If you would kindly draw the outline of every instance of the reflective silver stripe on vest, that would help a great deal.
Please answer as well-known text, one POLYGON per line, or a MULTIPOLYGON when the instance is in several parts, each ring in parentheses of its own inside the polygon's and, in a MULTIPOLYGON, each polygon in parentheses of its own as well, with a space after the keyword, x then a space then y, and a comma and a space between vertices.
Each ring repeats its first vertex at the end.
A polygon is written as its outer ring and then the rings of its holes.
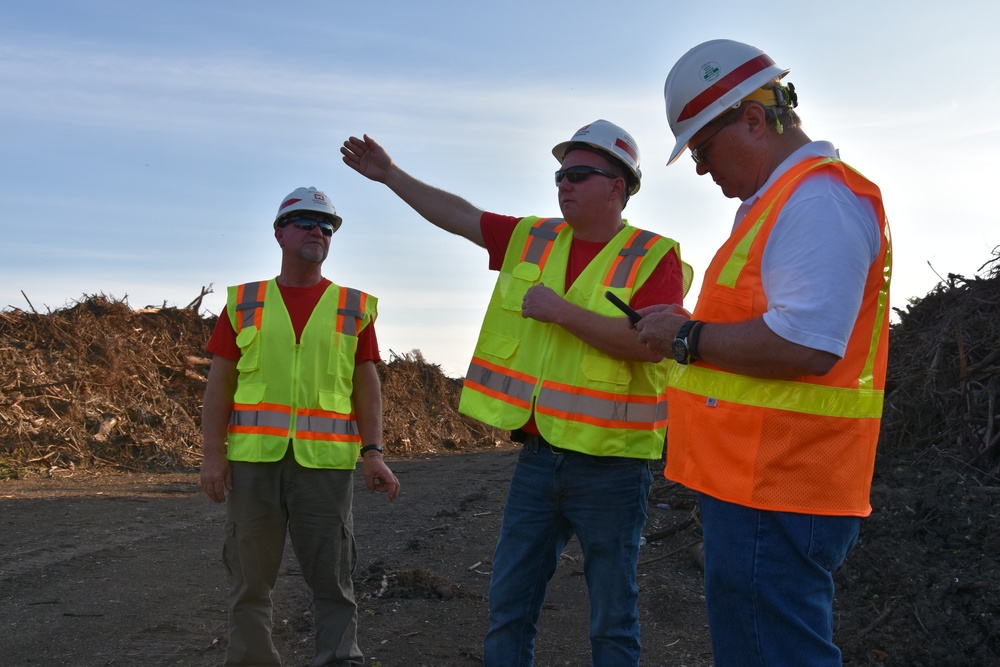
POLYGON ((297 419, 296 428, 297 434, 301 435, 305 433, 316 433, 336 435, 358 435, 358 429, 355 420, 328 417, 316 415, 300 414, 297 419))
POLYGON ((657 235, 652 232, 643 230, 633 238, 629 244, 621 249, 619 253, 621 260, 617 265, 608 283, 609 287, 624 288, 629 287, 629 280, 634 267, 647 253, 647 244, 657 235))
POLYGON ((263 409, 257 410, 235 406, 230 415, 230 425, 245 428, 253 428, 275 430, 280 431, 287 435, 291 421, 290 416, 287 412, 283 412, 263 409))
POLYGON ((361 291, 350 288, 344 288, 344 306, 338 309, 338 315, 343 316, 343 320, 341 328, 341 333, 356 337, 358 334, 358 324, 364 316, 364 312, 361 309, 361 291))
POLYGON ((665 398, 652 402, 630 402, 627 396, 615 396, 611 394, 604 396, 597 396, 592 393, 581 393, 563 390, 543 385, 537 400, 536 409, 547 414, 553 414, 571 420, 600 425, 615 426, 605 422, 634 423, 637 427, 649 429, 650 424, 656 424, 667 419, 667 404, 665 398))
POLYGON ((238 314, 237 319, 241 329, 254 325, 256 309, 263 307, 264 303, 259 294, 267 284, 263 282, 254 282, 252 283, 246 283, 243 287, 241 301, 237 303, 235 307, 238 314))
POLYGON ((483 387, 493 392, 509 397, 515 401, 530 405, 535 384, 506 374, 504 371, 492 369, 479 364, 475 358, 471 362, 467 375, 466 381, 483 387))
POLYGON ((529 240, 522 261, 537 265, 541 263, 547 250, 559 235, 555 230, 564 220, 556 217, 539 221, 529 232, 529 240))

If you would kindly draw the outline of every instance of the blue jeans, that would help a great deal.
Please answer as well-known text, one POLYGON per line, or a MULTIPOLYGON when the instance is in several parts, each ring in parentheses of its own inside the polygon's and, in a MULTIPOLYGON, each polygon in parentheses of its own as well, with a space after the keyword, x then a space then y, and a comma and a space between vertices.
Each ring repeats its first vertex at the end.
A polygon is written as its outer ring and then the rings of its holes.
POLYGON ((549 581, 554 573, 561 552, 575 533, 582 548, 591 609, 590 635, 593 664, 601 667, 634 666, 639 665, 640 641, 636 574, 640 539, 645 522, 647 498, 652 476, 647 461, 612 457, 594 457, 573 453, 558 453, 529 442, 520 452, 510 485, 494 557, 489 599, 490 626, 484 641, 484 667, 532 666, 536 627, 549 581))
POLYGON ((725 502, 704 494, 698 494, 704 532, 705 586, 709 622, 715 665, 719 667, 842 666, 841 651, 832 641, 833 623, 834 571, 841 566, 856 543, 860 525, 859 517, 822 516, 758 510, 725 502))

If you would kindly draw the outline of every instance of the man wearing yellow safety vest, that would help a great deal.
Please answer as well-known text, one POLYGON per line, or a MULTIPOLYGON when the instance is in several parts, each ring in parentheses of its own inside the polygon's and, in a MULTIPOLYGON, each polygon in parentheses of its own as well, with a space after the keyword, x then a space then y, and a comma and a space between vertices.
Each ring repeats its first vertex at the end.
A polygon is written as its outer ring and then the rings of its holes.
POLYGON ((712 40, 690 50, 672 67, 665 84, 666 113, 676 141, 670 164, 689 146, 698 175, 710 175, 725 196, 742 200, 731 235, 708 266, 693 315, 668 307, 648 309, 636 327, 638 338, 653 350, 675 357, 668 394, 671 415, 665 475, 698 491, 704 534, 705 586, 715 665, 841 666, 841 653, 833 641, 833 575, 856 543, 861 518, 870 514, 869 495, 880 423, 887 357, 891 240, 879 188, 844 163, 831 143, 810 140, 800 127, 794 85, 781 83, 787 72, 756 47, 728 40, 712 40))
POLYGON ((271 637, 271 596, 289 532, 304 578, 314 596, 317 665, 361 665, 365 661, 357 643, 357 614, 351 577, 356 561, 352 512, 353 472, 361 455, 366 488, 396 498, 400 485, 382 459, 381 393, 375 365, 380 361, 375 333, 376 299, 361 291, 336 285, 322 275, 321 268, 329 252, 331 237, 343 222, 324 193, 313 188, 298 188, 282 200, 272 227, 282 254, 281 271, 276 278, 229 287, 227 301, 206 350, 213 356, 203 407, 203 460, 200 483, 211 499, 228 504, 223 558, 230 577, 229 628, 225 665, 281 665, 271 637))
POLYGON ((651 475, 649 461, 661 457, 666 427, 665 361, 636 340, 622 314, 604 295, 608 291, 635 307, 682 299, 692 277, 673 240, 630 226, 622 217, 623 207, 640 186, 639 151, 632 137, 619 126, 601 119, 584 127, 551 151, 561 165, 555 176, 562 218, 510 217, 484 212, 460 198, 417 181, 394 164, 383 148, 370 138, 351 137, 341 149, 345 163, 367 178, 383 183, 427 220, 488 250, 491 269, 500 271, 461 396, 460 411, 511 433, 523 445, 510 485, 494 557, 489 599, 490 623, 484 643, 484 666, 532 665, 537 621, 561 552, 575 533, 582 548, 591 606, 590 633, 593 665, 638 665, 640 652, 636 571, 651 475))

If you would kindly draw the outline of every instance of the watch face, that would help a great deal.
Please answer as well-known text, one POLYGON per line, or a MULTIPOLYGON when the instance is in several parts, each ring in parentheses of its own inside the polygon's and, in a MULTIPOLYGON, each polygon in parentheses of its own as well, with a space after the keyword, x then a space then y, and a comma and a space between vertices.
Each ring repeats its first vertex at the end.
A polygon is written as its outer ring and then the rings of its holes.
POLYGON ((680 364, 688 364, 688 350, 685 341, 676 338, 672 343, 671 348, 673 358, 680 364))

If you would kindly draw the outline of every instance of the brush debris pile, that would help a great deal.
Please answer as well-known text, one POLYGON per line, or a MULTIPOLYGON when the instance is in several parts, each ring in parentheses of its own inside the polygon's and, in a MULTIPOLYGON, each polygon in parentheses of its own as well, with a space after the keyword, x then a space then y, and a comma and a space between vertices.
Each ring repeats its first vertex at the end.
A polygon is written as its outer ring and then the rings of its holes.
MULTIPOLYGON (((203 350, 217 318, 204 318, 191 308, 148 308, 133 310, 126 302, 100 295, 86 296, 72 306, 45 314, 15 310, 0 312, 0 478, 16 476, 28 470, 93 469, 109 466, 122 470, 188 470, 200 466, 200 410, 210 361, 203 350)), ((417 350, 378 365, 383 385, 385 443, 390 454, 440 453, 498 446, 507 441, 507 433, 487 427, 456 412, 461 382, 445 376, 439 366, 426 363, 417 350)))

